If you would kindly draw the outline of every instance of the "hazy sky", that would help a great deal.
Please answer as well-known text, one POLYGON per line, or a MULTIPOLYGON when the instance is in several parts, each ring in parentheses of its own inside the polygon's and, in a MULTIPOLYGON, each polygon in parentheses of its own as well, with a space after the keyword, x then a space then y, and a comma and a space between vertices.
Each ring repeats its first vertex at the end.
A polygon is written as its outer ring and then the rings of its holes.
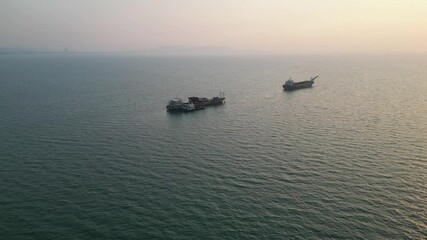
POLYGON ((226 46, 241 52, 264 53, 427 53, 427 0, 0 0, 0 47, 25 47, 43 49, 59 50, 65 47, 78 51, 126 51, 150 49, 160 46, 180 45, 188 47, 205 45, 226 46))

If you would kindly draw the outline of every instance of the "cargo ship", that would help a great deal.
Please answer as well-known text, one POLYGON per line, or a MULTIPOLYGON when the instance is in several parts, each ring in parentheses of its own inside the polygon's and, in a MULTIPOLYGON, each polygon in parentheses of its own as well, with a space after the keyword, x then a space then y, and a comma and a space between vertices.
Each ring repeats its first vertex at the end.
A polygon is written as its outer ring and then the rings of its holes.
POLYGON ((167 111, 172 112, 187 112, 205 109, 205 107, 219 105, 223 104, 225 101, 225 95, 222 91, 219 96, 211 98, 210 99, 205 97, 189 97, 188 99, 189 101, 185 103, 179 98, 175 98, 169 101, 167 106, 166 107, 167 111))
POLYGON ((313 83, 314 85, 314 80, 319 77, 318 76, 314 77, 311 77, 310 80, 303 81, 299 82, 294 82, 290 77, 283 85, 283 87, 285 91, 291 91, 299 89, 308 88, 312 87, 313 83))

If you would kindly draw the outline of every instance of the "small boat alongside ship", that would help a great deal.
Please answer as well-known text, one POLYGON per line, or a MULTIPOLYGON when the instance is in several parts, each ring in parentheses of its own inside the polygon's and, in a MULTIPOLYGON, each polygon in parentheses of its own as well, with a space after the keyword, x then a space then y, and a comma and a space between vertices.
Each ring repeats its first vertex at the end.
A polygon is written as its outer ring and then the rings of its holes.
POLYGON ((225 96, 224 92, 221 92, 219 96, 211 98, 210 99, 205 97, 189 97, 188 99, 189 101, 184 103, 181 98, 175 98, 169 101, 167 106, 166 107, 167 111, 170 112, 187 112, 205 109, 205 107, 219 105, 223 104, 225 101, 225 96))
POLYGON ((283 87, 285 91, 291 91, 299 89, 308 88, 312 87, 313 84, 315 79, 319 77, 317 76, 313 77, 311 77, 310 80, 303 81, 299 82, 294 82, 290 77, 283 85, 283 87))
POLYGON ((169 100, 168 104, 166 108, 167 108, 167 111, 181 111, 183 107, 183 103, 182 99, 178 98, 173 98, 175 99, 169 100))

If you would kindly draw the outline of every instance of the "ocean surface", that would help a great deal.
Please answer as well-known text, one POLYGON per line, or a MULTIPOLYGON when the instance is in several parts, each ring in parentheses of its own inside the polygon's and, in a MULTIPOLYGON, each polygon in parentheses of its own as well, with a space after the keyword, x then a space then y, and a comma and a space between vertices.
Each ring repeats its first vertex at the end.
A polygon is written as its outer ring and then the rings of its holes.
POLYGON ((0 239, 427 239, 427 56, 249 56, 183 57, 123 55, 36 54, 32 55, 0 55, 0 239), (216 97, 223 90, 227 99, 224 105, 189 113, 169 114, 165 109, 168 100, 177 96, 185 99, 190 96, 216 97), (320 74, 313 88, 284 93, 281 84, 291 76, 298 81, 320 74))

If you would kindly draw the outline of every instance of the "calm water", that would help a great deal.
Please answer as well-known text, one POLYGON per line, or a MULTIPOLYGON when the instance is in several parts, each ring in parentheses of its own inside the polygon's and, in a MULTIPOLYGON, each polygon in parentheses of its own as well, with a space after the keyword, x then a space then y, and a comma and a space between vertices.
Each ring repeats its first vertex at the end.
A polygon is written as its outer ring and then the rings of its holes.
POLYGON ((170 57, 55 55, 2 55, 0 61, 0 239, 426 239, 427 233, 427 57, 335 56, 261 57, 170 57), (168 100, 176 96, 214 96, 223 90, 227 97, 225 105, 187 114, 169 114, 164 110, 168 100), (320 75, 313 88, 287 93, 282 91, 281 84, 292 74, 295 79, 302 80, 312 75, 320 75))

